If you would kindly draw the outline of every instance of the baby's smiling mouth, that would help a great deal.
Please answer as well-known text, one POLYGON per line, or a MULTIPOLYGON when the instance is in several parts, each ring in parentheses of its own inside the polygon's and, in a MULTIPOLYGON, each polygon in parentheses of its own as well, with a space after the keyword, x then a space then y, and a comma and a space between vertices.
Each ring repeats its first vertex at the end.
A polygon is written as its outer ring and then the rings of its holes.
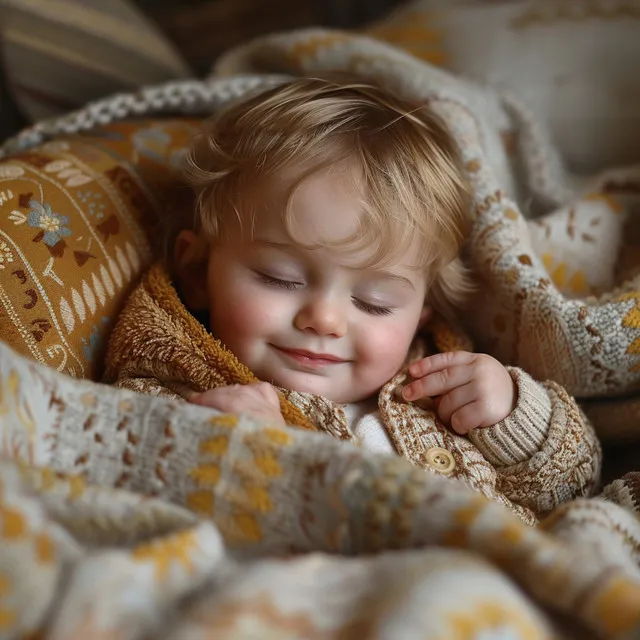
POLYGON ((310 351, 299 349, 292 349, 271 345, 272 347, 285 356, 306 367, 313 368, 320 368, 328 366, 347 363, 348 361, 331 354, 310 352, 310 351))

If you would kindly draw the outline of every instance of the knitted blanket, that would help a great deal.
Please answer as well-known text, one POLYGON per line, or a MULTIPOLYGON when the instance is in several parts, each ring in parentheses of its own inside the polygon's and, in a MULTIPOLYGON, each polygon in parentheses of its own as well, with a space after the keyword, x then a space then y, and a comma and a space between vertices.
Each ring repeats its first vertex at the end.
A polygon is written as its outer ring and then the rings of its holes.
MULTIPOLYGON (((489 501, 454 480, 427 474, 399 458, 373 455, 317 432, 260 425, 251 420, 68 378, 24 360, 0 344, 0 513, 0 637, 93 638, 369 638, 631 638, 640 632, 640 479, 633 473, 605 488, 602 498, 570 502, 555 510, 538 528, 527 527, 500 505, 489 501)), ((340 33, 310 31, 267 38, 250 44, 224 58, 216 72, 232 77, 170 84, 104 100, 59 120, 38 124, 4 147, 3 153, 37 144, 44 139, 143 113, 206 113, 250 89, 268 85, 278 78, 234 75, 240 72, 317 73, 331 66, 371 75, 415 99, 428 101, 446 119, 460 144, 474 187, 474 222, 468 257, 487 285, 467 325, 479 344, 507 362, 523 366, 537 377, 554 379, 582 398, 625 397, 593 412, 601 433, 619 435, 637 429, 640 337, 639 286, 635 263, 623 260, 622 209, 640 182, 639 169, 619 170, 593 179, 581 199, 576 180, 566 176, 542 129, 514 100, 459 80, 378 42, 340 33), (516 140, 519 152, 511 157, 503 144, 516 140), (522 213, 544 216, 527 222, 522 213)))
POLYGON ((525 640, 555 638, 631 638, 640 628, 640 477, 635 473, 607 487, 604 498, 565 503, 537 528, 527 526, 505 508, 451 479, 428 474, 398 457, 372 454, 323 434, 297 428, 275 427, 173 401, 73 379, 21 358, 0 343, 0 415, 2 420, 0 474, 0 638, 105 638, 346 638, 509 638, 525 640))

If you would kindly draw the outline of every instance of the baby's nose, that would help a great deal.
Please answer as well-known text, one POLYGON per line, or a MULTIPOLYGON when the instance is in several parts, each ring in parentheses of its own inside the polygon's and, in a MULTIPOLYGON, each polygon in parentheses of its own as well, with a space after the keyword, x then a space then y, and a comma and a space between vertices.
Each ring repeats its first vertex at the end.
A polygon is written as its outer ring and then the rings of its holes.
POLYGON ((346 312, 343 306, 332 301, 324 300, 317 300, 306 306, 297 314, 295 323, 297 328, 303 331, 308 331, 313 332, 319 335, 341 337, 345 335, 347 328, 346 312))

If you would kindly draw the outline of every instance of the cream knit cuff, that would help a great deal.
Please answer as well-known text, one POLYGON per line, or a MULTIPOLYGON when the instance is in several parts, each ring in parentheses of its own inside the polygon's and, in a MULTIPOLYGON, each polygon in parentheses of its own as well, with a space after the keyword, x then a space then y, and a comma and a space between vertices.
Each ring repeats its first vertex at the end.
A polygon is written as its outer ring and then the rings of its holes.
POLYGON ((552 404, 548 393, 544 386, 537 382, 521 369, 506 367, 517 386, 518 397, 515 408, 507 418, 491 427, 476 429, 469 433, 469 438, 489 462, 495 467, 507 467, 527 460, 540 451, 549 431, 552 412, 552 404))

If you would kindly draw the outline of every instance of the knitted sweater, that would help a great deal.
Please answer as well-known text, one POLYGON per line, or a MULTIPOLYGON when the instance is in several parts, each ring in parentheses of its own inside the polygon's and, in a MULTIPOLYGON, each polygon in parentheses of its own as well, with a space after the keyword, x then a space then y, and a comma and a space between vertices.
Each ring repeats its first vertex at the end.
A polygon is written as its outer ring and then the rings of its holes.
MULTIPOLYGON (((399 454, 430 472, 459 479, 488 497, 507 506, 528 524, 535 524, 539 517, 565 501, 592 493, 599 476, 601 452, 595 433, 573 399, 558 385, 552 382, 538 383, 520 369, 508 368, 518 391, 516 407, 509 417, 493 427, 478 429, 465 436, 455 434, 440 422, 433 411, 402 401, 398 393, 408 374, 403 370, 381 389, 378 400, 380 416, 399 454)), ((183 305, 164 268, 158 264, 150 269, 127 303, 113 332, 107 356, 106 380, 119 386, 140 392, 179 398, 191 391, 202 391, 219 386, 249 383, 258 379, 197 321, 183 305)), ((326 432, 342 440, 354 440, 342 407, 322 397, 282 389, 280 406, 288 424, 326 432)), ((436 324, 434 342, 441 345, 452 335, 436 324)), ((409 359, 426 355, 418 340, 409 359)))

